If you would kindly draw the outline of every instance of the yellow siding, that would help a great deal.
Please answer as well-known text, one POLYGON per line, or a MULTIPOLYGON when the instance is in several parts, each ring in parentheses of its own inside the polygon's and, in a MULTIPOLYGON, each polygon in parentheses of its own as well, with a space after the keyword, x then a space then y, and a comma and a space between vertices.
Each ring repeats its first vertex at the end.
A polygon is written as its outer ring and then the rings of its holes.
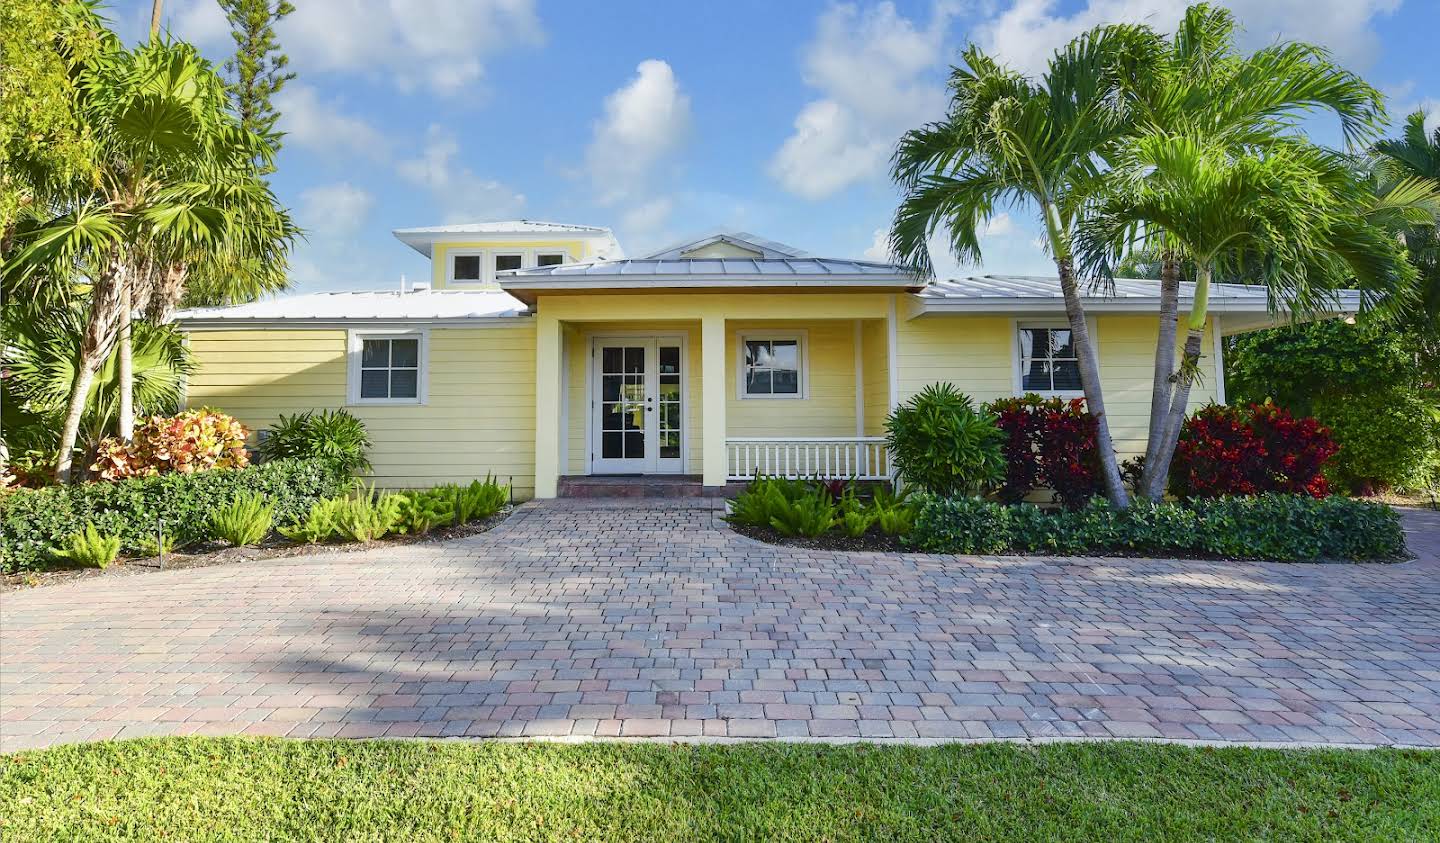
MULTIPOLYGON (((550 252, 565 251, 570 262, 582 261, 591 256, 586 252, 587 240, 545 240, 495 241, 475 240, 459 242, 435 242, 432 247, 432 288, 444 289, 448 282, 448 253, 457 250, 481 250, 505 253, 540 251, 550 252)), ((466 289, 499 289, 498 285, 491 283, 467 283, 456 287, 466 289)))
POLYGON ((855 371, 853 321, 777 321, 731 322, 727 325, 726 357, 727 435, 734 437, 796 436, 846 437, 856 435, 855 371), (741 399, 737 390, 737 370, 740 365, 740 335, 762 336, 768 332, 782 334, 806 334, 808 391, 804 399, 741 399))
MULTIPOLYGON (((491 473, 513 480, 518 497, 530 497, 534 486, 535 339, 533 325, 526 319, 510 326, 469 329, 433 329, 430 334, 427 404, 423 405, 359 405, 346 408, 367 424, 373 444, 370 454, 376 484, 392 489, 464 481, 491 473)), ((200 368, 186 387, 190 406, 210 405, 232 413, 253 430, 273 424, 281 413, 346 406, 346 332, 338 330, 194 331, 189 342, 200 368)))
MULTIPOLYGON (((979 402, 1019 393, 1015 381, 1015 319, 1003 316, 928 316, 897 324, 900 401, 906 399, 931 383, 949 381, 979 402)), ((1102 382, 1111 429, 1118 451, 1125 457, 1143 453, 1148 419, 1155 341, 1159 321, 1152 315, 1101 315, 1094 318, 1094 337, 1099 353, 1102 382)), ((1208 327, 1202 348, 1201 377, 1192 390, 1191 409, 1215 399, 1218 390, 1211 332, 1208 327)))
POLYGON ((862 325, 864 415, 864 431, 866 436, 879 436, 885 434, 885 421, 889 412, 890 369, 887 322, 882 320, 867 320, 862 325))
POLYGON ((751 258, 761 258, 764 253, 722 241, 683 253, 686 258, 721 258, 728 257, 751 258))

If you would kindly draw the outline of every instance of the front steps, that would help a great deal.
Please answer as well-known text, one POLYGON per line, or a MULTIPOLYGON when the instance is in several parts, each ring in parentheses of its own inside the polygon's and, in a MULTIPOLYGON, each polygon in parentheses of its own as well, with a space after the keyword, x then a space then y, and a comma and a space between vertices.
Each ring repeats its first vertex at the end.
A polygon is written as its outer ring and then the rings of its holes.
POLYGON ((743 488, 743 484, 732 483, 723 488, 703 486, 699 475, 570 475, 559 478, 558 496, 562 498, 618 497, 627 498, 688 498, 731 497, 743 488))

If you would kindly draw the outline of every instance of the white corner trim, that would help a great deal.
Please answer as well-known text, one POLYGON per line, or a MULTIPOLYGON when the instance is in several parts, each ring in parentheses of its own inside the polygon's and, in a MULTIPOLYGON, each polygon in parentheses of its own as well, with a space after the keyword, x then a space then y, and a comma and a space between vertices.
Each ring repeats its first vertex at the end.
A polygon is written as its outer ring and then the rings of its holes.
POLYGON ((1219 315, 1211 315, 1211 325, 1216 383, 1216 402, 1222 405, 1227 403, 1226 394, 1224 356, 1223 351, 1223 339, 1221 331, 1220 319, 1219 315))
POLYGON ((809 384, 808 372, 809 368, 809 333, 807 329, 791 329, 780 331, 750 330, 739 330, 735 332, 736 340, 736 358, 735 381, 736 397, 740 400, 807 400, 809 384), (745 387, 745 342, 750 339, 761 340, 795 340, 798 346, 798 370, 799 390, 797 394, 747 394, 745 387))
POLYGON ((422 406, 428 403, 428 382, 430 370, 429 356, 430 332, 426 327, 404 330, 368 330, 352 329, 347 332, 347 406, 389 405, 394 406, 422 406), (360 397, 360 379, 362 339, 412 339, 419 338, 417 381, 417 398, 381 399, 360 397))
POLYGON ((865 429, 865 404, 864 381, 863 348, 863 326, 861 320, 857 319, 853 321, 853 337, 855 380, 855 407, 856 437, 863 437, 865 429))

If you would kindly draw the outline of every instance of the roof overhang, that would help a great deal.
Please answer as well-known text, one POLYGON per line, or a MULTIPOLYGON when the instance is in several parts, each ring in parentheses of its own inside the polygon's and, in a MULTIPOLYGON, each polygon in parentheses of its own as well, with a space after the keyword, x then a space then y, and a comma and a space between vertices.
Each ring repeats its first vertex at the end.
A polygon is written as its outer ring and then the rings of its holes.
POLYGON ((541 231, 487 232, 446 231, 434 231, 423 229, 397 229, 391 232, 398 240, 428 258, 433 256, 433 245, 439 243, 496 241, 503 242, 548 242, 596 239, 614 241, 614 235, 607 229, 588 231, 567 231, 561 230, 541 231))
POLYGON ((796 293, 913 292, 923 287, 913 277, 903 276, 888 277, 871 274, 842 275, 832 274, 811 277, 781 276, 766 274, 749 277, 726 275, 712 277, 685 275, 607 276, 596 275, 549 277, 501 277, 498 282, 503 290, 531 307, 541 295, 697 293, 723 291, 742 291, 746 293, 796 293))
POLYGON ((470 328, 485 328, 516 324, 518 320, 534 318, 532 313, 524 312, 499 316, 431 317, 260 317, 196 318, 178 317, 172 321, 180 328, 187 331, 267 329, 278 330, 320 329, 400 330, 421 327, 470 328))
MULTIPOLYGON (((937 297, 920 294, 912 298, 911 318, 932 314, 964 314, 1050 313, 1065 312, 1064 300, 1060 297, 937 297)), ((1267 321, 1285 321, 1289 319, 1287 308, 1273 310, 1265 299, 1256 297, 1229 299, 1211 297, 1207 308, 1210 313, 1221 315, 1248 315, 1267 321)), ((1119 313, 1154 314, 1159 312, 1160 302, 1158 297, 1125 296, 1121 297, 1082 297, 1083 308, 1089 313, 1119 313)), ((1314 319, 1357 313, 1361 308, 1361 294, 1357 291, 1347 290, 1342 292, 1330 307, 1315 314, 1314 319)), ((1179 312, 1187 312, 1194 303, 1188 296, 1179 300, 1179 312)))

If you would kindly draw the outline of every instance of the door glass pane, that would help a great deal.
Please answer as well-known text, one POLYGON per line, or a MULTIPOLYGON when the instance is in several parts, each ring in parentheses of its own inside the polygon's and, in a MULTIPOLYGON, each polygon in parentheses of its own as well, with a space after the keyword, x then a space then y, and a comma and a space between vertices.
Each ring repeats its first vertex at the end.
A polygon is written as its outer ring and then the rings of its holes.
POLYGON ((678 459, 680 455, 680 439, 678 431, 670 431, 660 434, 659 458, 663 459, 678 459))
POLYGON ((602 401, 615 401, 619 399, 623 380, 623 376, 611 375, 602 375, 602 401))
POLYGON ((391 355, 390 366, 397 368, 413 368, 418 367, 418 339, 398 339, 390 341, 391 349, 391 355))
POLYGON ((645 371, 645 347, 626 347, 624 350, 624 371, 627 373, 636 373, 643 374, 645 371))
POLYGON ((608 403, 602 403, 601 414, 601 429, 607 431, 617 431, 622 429, 624 425, 624 405, 619 403, 608 403))
POLYGON ((623 457, 623 438, 624 434, 616 431, 606 431, 602 433, 602 458, 607 459, 618 459, 623 457))
POLYGON ((390 372, 390 398, 416 398, 418 382, 416 370, 397 369, 390 372))
POLYGON ((624 349, 617 347, 604 347, 601 352, 602 362, 602 372, 607 373, 617 373, 623 371, 623 359, 624 349))
POLYGON ((644 452, 644 436, 643 432, 627 432, 623 434, 625 439, 624 454, 624 459, 643 459, 645 455, 644 452))
POLYGON ((366 368, 377 367, 385 367, 389 365, 389 356, 390 340, 367 339, 362 341, 362 358, 361 365, 366 368))
POLYGON ((661 376, 658 389, 660 401, 678 401, 680 394, 680 384, 678 376, 661 376))
POLYGON ((659 371, 662 375, 667 374, 678 374, 680 362, 680 350, 678 346, 661 346, 658 351, 659 365, 659 371))

